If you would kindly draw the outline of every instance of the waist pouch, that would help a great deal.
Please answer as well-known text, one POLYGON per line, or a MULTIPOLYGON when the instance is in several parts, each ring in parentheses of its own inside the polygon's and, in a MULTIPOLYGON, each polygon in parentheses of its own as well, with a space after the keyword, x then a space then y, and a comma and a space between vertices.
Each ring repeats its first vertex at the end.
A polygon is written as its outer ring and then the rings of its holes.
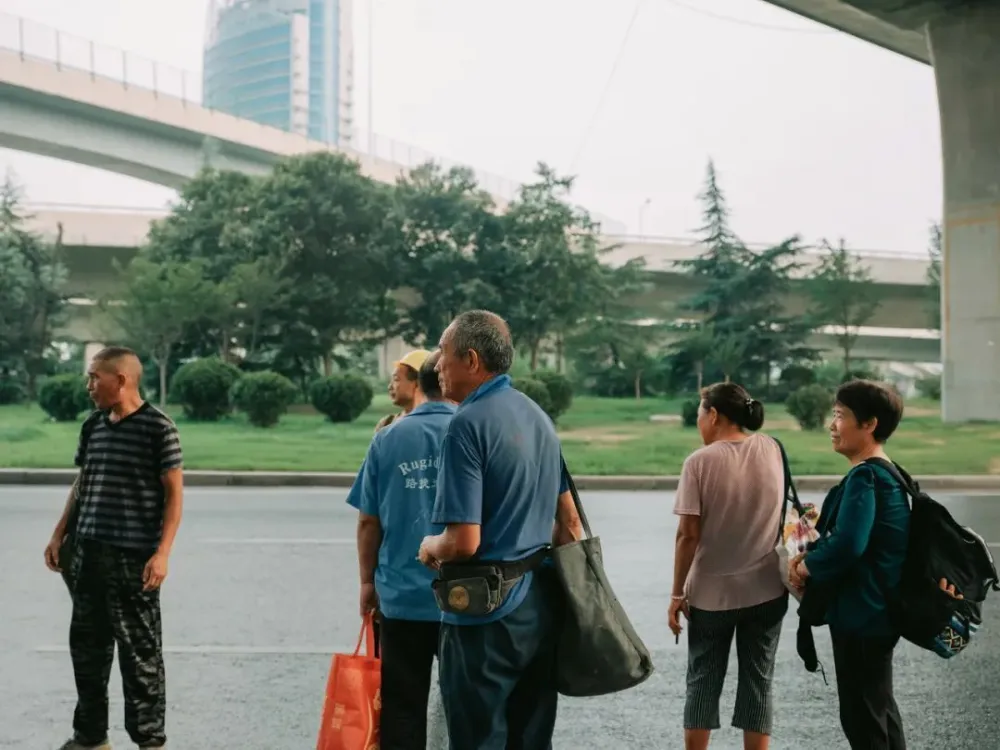
POLYGON ((490 561, 475 559, 460 562, 443 564, 439 571, 439 577, 431 583, 438 607, 445 613, 478 617, 489 615, 497 610, 511 589, 528 573, 540 566, 549 555, 550 548, 546 547, 519 561, 490 561))

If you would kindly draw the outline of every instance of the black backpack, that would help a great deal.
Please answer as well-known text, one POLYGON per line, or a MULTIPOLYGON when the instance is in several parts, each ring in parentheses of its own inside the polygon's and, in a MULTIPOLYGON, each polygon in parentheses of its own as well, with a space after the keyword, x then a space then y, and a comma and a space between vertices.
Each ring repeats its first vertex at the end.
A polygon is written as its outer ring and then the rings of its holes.
POLYGON ((899 465, 874 457, 866 462, 882 468, 893 476, 909 496, 911 511, 908 544, 900 585, 896 592, 884 588, 892 622, 903 638, 944 658, 950 658, 961 652, 974 637, 982 621, 982 604, 990 590, 1000 591, 1000 579, 987 544, 976 532, 957 523, 945 507, 920 490, 919 485, 899 465), (954 586, 964 599, 956 599, 941 589, 939 583, 942 578, 954 586))

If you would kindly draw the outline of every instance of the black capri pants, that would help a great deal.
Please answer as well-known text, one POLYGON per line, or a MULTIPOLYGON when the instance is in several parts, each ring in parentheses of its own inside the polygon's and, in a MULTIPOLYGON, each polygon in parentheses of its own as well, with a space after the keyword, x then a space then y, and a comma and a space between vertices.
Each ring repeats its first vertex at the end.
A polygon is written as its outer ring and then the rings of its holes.
POLYGON ((779 598, 750 607, 731 610, 711 611, 689 608, 687 687, 684 714, 684 729, 718 729, 720 725, 719 703, 728 667, 731 645, 735 634, 738 663, 738 683, 732 725, 738 729, 767 735, 771 733, 773 712, 772 697, 773 674, 782 621, 788 609, 788 595, 783 593, 779 598))

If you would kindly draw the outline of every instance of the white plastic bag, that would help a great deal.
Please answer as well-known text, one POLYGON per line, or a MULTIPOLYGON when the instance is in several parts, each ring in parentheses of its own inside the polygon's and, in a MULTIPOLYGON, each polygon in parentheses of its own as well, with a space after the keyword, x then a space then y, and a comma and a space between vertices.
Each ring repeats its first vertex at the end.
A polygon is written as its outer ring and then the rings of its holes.
POLYGON ((782 530, 782 540, 776 547, 780 575, 785 586, 796 599, 801 601, 801 591, 792 586, 789 580, 789 566, 791 559, 806 551, 808 543, 818 540, 819 535, 815 527, 818 520, 818 512, 813 504, 804 504, 802 507, 805 512, 801 516, 794 506, 789 507, 782 530))

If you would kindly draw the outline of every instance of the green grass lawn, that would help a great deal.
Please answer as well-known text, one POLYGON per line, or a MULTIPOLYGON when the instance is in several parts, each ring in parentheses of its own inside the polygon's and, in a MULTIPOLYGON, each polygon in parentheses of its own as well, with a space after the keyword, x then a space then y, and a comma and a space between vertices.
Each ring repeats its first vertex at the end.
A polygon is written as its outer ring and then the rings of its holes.
MULTIPOLYGON (((286 471, 356 471, 366 451, 376 420, 393 410, 384 394, 354 424, 331 424, 307 407, 297 407, 272 429, 255 429, 238 415, 215 424, 186 421, 178 408, 172 411, 181 432, 187 469, 286 471)), ((577 397, 570 411, 559 419, 559 429, 567 459, 577 475, 661 475, 678 473, 685 457, 701 443, 696 430, 681 427, 678 402, 659 399, 632 400, 577 397), (653 415, 674 417, 669 421, 651 421, 653 415)), ((915 474, 975 474, 1000 473, 1000 424, 943 425, 938 418, 938 404, 914 400, 907 404, 907 415, 888 447, 892 456, 915 474)), ((0 406, 0 467, 57 468, 71 467, 79 425, 52 422, 35 406, 0 406)), ((843 459, 832 452, 826 432, 802 433, 780 405, 768 407, 765 430, 785 442, 796 474, 839 474, 846 468, 843 459)))

